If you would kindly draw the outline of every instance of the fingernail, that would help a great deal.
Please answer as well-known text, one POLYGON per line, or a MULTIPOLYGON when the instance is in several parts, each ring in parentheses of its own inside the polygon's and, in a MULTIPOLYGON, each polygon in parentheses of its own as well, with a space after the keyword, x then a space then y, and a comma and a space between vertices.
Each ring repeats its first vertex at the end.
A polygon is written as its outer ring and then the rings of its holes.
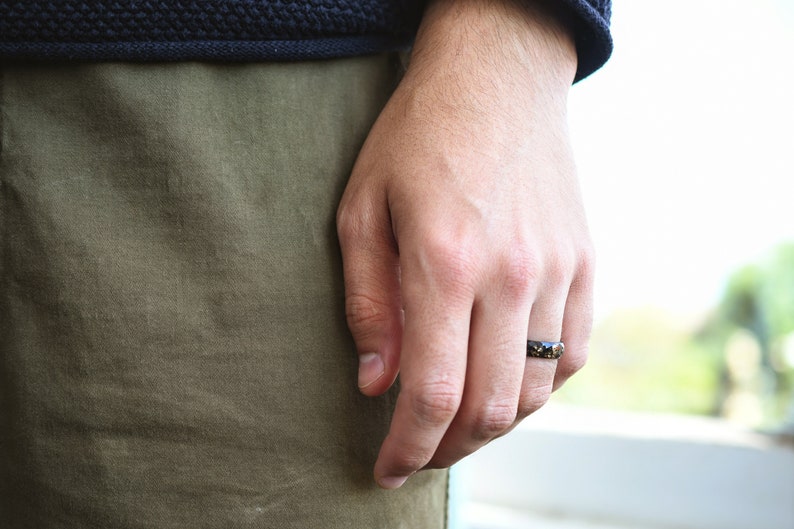
POLYGON ((379 379, 385 373, 385 366, 381 357, 378 353, 367 353, 359 356, 359 363, 358 386, 362 389, 370 385, 379 379))
POLYGON ((402 477, 383 477, 378 480, 378 484, 381 488, 390 490, 397 489, 405 483, 409 476, 404 476, 402 477))

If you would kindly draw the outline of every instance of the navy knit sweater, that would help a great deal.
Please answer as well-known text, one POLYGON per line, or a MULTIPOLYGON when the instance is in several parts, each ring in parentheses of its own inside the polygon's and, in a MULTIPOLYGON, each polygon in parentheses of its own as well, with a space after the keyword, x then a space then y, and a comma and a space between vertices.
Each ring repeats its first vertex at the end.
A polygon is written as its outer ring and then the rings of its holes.
MULTIPOLYGON (((0 0, 0 59, 25 60, 117 60, 150 61, 202 60, 235 61, 296 60, 338 57, 404 49, 410 45, 421 17, 423 0, 306 0, 302 1, 260 0, 0 0)), ((579 60, 577 79, 585 77, 604 63, 612 50, 608 26, 611 0, 563 0, 573 16, 579 60)))

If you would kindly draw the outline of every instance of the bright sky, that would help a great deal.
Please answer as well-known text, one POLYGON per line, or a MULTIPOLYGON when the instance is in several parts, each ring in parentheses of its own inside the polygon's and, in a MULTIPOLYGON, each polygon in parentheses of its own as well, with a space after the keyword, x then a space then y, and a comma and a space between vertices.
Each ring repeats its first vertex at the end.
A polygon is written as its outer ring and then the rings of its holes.
POLYGON ((790 0, 614 0, 613 28, 616 50, 608 66, 574 88, 571 98, 571 128, 591 226, 599 254, 595 312, 602 317, 614 309, 649 304, 696 313, 716 303, 728 274, 741 265, 756 260, 780 241, 794 241, 794 3, 790 0))

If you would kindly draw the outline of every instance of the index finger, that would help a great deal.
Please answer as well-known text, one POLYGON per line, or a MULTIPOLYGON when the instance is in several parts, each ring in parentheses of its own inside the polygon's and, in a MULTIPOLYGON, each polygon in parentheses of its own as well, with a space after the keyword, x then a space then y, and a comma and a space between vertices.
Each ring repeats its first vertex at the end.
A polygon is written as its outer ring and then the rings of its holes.
POLYGON ((440 281, 424 280, 430 276, 423 274, 412 274, 413 270, 404 268, 402 285, 405 304, 405 319, 401 358, 401 388, 389 432, 382 446, 375 468, 375 479, 382 488, 398 488, 411 475, 426 465, 433 456, 460 406, 465 378, 470 324, 473 296, 464 288, 440 281))

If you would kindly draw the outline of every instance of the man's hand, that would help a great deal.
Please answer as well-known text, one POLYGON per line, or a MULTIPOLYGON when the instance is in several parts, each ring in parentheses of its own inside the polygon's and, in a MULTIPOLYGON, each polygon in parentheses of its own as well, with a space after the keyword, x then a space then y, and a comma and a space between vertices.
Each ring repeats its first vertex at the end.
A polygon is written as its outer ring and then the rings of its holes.
POLYGON ((556 19, 530 2, 483 0, 442 0, 432 3, 425 16, 406 75, 375 124, 359 156, 338 212, 338 229, 343 254, 348 322, 360 355, 359 387, 371 397, 386 392, 400 372, 401 388, 391 426, 375 466, 375 478, 383 488, 396 488, 418 469, 447 467, 507 431, 546 402, 551 392, 584 364, 591 323, 593 256, 566 130, 566 98, 576 70, 576 54, 571 37, 556 19), (565 341, 566 353, 560 360, 526 358, 526 340, 565 341))

